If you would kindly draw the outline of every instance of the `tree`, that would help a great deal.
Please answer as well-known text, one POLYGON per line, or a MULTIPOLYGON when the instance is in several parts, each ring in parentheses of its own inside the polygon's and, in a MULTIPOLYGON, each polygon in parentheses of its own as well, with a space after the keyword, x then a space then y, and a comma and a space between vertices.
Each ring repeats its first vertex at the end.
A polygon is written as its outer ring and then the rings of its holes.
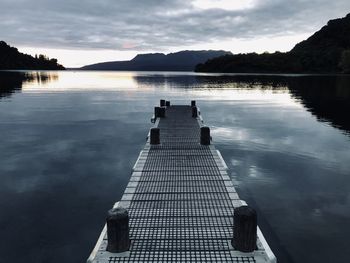
POLYGON ((350 73, 350 50, 344 50, 342 53, 339 65, 343 72, 344 73, 350 73))
POLYGON ((40 54, 39 55, 39 60, 45 61, 48 60, 48 57, 44 56, 46 55, 40 54))

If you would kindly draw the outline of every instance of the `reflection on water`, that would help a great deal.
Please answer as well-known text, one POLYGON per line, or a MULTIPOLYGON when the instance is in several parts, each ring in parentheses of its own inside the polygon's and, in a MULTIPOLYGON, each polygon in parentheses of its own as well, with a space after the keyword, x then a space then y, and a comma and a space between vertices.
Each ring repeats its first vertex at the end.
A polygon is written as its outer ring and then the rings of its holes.
POLYGON ((36 85, 43 85, 53 81, 58 81, 58 74, 54 72, 47 72, 43 71, 39 72, 27 72, 5 71, 0 71, 0 97, 9 97, 13 93, 18 92, 22 90, 23 85, 30 83, 36 85))
POLYGON ((27 77, 29 77, 30 78, 32 83, 42 85, 47 84, 51 82, 59 80, 58 79, 58 74, 54 72, 36 71, 37 72, 32 72, 26 73, 27 77))
POLYGON ((216 75, 186 75, 146 74, 144 75, 135 75, 134 78, 140 86, 149 86, 156 85, 164 87, 183 88, 194 89, 192 88, 209 89, 246 89, 273 90, 277 92, 285 91, 289 91, 291 95, 297 99, 313 114, 321 121, 325 121, 330 123, 335 127, 342 129, 348 133, 350 130, 350 115, 345 113, 350 112, 350 76, 346 75, 345 76, 311 75, 307 76, 293 75, 225 75, 219 77, 216 75))
POLYGON ((228 165, 239 195, 258 210, 259 224, 280 262, 346 262, 350 255, 346 247, 350 231, 348 224, 350 217, 350 175, 349 136, 340 131, 349 132, 349 76, 264 76, 241 75, 223 76, 206 74, 141 72, 67 72, 0 72, 1 97, 0 102, 0 132, 3 136, 0 142, 0 208, 3 212, 0 217, 1 240, 0 245, 0 262, 84 262, 91 250, 103 225, 106 211, 121 196, 129 178, 131 169, 144 143, 154 105, 162 98, 170 99, 174 103, 188 103, 192 98, 197 100, 206 122, 211 128, 215 144, 221 151, 228 165))
POLYGON ((0 98, 3 97, 7 97, 11 95, 13 93, 21 90, 22 88, 22 83, 31 79, 26 76, 26 74, 15 72, 1 72, 0 83, 0 98))
POLYGON ((289 88, 293 96, 301 100, 302 104, 320 120, 330 122, 335 127, 342 129, 348 133, 350 130, 350 115, 348 114, 350 111, 350 76, 312 76, 300 78, 296 81, 293 79, 289 81, 289 88))

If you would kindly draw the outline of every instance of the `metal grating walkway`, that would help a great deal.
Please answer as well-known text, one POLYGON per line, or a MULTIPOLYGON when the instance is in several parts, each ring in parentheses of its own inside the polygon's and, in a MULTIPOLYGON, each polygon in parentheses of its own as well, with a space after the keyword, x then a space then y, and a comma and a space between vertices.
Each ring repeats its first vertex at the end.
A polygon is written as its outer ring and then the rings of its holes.
POLYGON ((200 128, 202 124, 202 118, 192 118, 191 106, 171 106, 166 109, 166 118, 157 119, 155 126, 160 128, 160 145, 150 145, 149 140, 134 167, 134 171, 121 201, 115 205, 129 209, 131 246, 129 252, 118 254, 114 254, 106 251, 107 240, 105 227, 88 262, 188 262, 229 262, 233 263, 264 262, 275 262, 274 257, 260 231, 258 229, 258 250, 252 253, 242 253, 234 250, 231 245, 231 241, 233 234, 233 215, 234 207, 244 204, 239 198, 226 171, 227 167, 220 154, 213 145, 207 146, 199 145, 200 128))

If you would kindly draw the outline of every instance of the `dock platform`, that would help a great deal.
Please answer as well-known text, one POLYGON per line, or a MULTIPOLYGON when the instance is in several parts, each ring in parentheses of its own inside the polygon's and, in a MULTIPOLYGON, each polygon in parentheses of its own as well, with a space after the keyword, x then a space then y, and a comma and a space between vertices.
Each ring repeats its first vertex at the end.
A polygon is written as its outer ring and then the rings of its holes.
POLYGON ((114 208, 122 207, 128 211, 129 223, 130 247, 128 251, 117 253, 107 252, 107 227, 105 226, 87 262, 92 263, 145 262, 171 262, 175 263, 188 262, 250 263, 255 262, 276 262, 276 259, 258 227, 257 232, 256 249, 251 252, 242 252, 235 249, 231 243, 234 233, 234 212, 235 208, 247 205, 239 197, 227 172, 228 168, 220 153, 212 143, 206 145, 200 144, 201 130, 204 124, 198 107, 196 116, 192 117, 194 107, 183 105, 164 107, 165 116, 154 118, 154 128, 160 128, 159 144, 151 144, 149 135, 144 148, 141 152, 132 172, 130 180, 120 201, 115 204, 114 208))

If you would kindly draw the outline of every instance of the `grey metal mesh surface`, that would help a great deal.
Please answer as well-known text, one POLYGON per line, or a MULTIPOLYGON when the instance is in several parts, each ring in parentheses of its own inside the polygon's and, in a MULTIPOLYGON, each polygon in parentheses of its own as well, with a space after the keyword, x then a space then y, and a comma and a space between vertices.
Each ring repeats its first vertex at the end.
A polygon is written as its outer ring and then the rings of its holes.
POLYGON ((129 208, 130 220, 130 237, 132 241, 129 257, 109 257, 109 262, 222 262, 241 263, 256 262, 252 256, 242 257, 233 256, 230 242, 233 235, 233 205, 222 178, 217 164, 208 146, 199 145, 200 127, 198 121, 191 116, 191 106, 172 106, 166 109, 166 118, 162 118, 159 123, 161 144, 151 146, 139 180, 129 208))
POLYGON ((255 259, 252 257, 242 257, 232 256, 229 252, 223 251, 212 252, 202 251, 194 251, 182 252, 180 253, 176 251, 168 251, 164 252, 155 252, 145 253, 133 252, 130 254, 130 258, 126 258, 110 257, 108 263, 125 262, 149 262, 160 263, 169 262, 173 263, 184 262, 202 262, 233 263, 256 263, 255 259))

